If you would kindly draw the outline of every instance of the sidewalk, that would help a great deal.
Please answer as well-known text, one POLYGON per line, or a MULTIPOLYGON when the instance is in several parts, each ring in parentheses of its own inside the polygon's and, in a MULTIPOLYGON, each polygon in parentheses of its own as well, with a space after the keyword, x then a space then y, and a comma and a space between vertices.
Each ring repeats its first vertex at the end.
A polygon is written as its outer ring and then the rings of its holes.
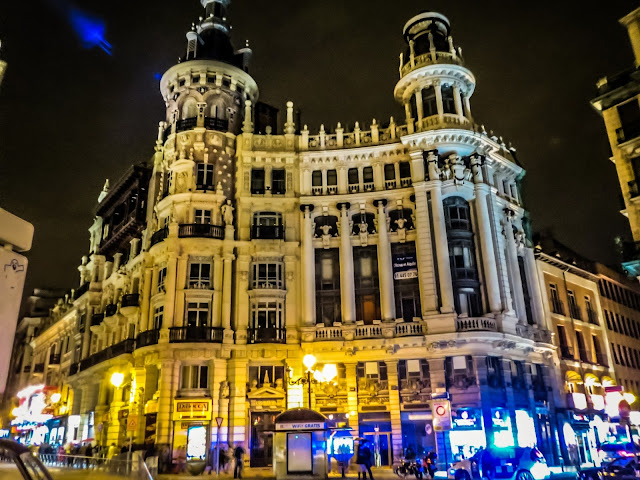
MULTIPOLYGON (((252 479, 275 479, 272 467, 266 468, 254 468, 246 467, 243 471, 243 479, 249 480, 252 479)), ((392 480, 398 478, 390 467, 381 467, 372 469, 374 480, 392 480)), ((187 473, 179 474, 164 474, 158 475, 158 480, 183 480, 192 479, 195 477, 187 473)), ((357 471, 355 468, 346 473, 346 478, 352 480, 357 480, 357 471)), ((216 475, 215 471, 210 474, 204 473, 200 476, 203 480, 207 479, 216 480, 216 475)), ((221 472, 219 478, 222 480, 233 480, 232 473, 225 474, 221 472)), ((328 477, 332 479, 337 479, 341 478, 340 472, 332 471, 328 477)))

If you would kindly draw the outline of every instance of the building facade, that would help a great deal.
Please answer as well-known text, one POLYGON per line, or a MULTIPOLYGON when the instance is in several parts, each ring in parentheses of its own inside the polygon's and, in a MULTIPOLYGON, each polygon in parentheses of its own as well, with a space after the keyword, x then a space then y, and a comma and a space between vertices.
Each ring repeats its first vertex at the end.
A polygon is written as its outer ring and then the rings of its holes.
POLYGON ((538 444, 550 463, 559 461, 551 410, 563 398, 554 375, 555 351, 546 316, 546 305, 518 186, 524 171, 514 158, 514 151, 474 123, 470 106, 476 83, 452 38, 448 19, 438 13, 422 13, 408 20, 403 31, 407 50, 402 55, 394 98, 405 108, 405 118, 346 129, 341 124, 314 132, 295 124, 293 103, 287 103, 283 132, 279 133, 274 109, 258 104, 258 85, 249 73, 250 49, 232 49, 226 16, 229 0, 202 0, 206 15, 188 34, 186 56, 163 75, 160 86, 167 114, 160 126, 151 163, 132 169, 114 186, 105 185, 90 233, 90 250, 80 266, 80 286, 55 309, 50 326, 33 339, 32 371, 43 362, 42 382, 59 387, 60 400, 51 406, 53 418, 66 418, 66 440, 96 439, 100 444, 122 444, 129 438, 171 448, 186 446, 187 455, 221 442, 246 444, 252 467, 271 464, 273 419, 287 408, 308 405, 374 442, 377 464, 388 465, 410 448, 419 453, 435 449, 443 461, 487 445, 538 444), (335 379, 304 387, 291 381, 304 375, 303 355, 314 354, 318 366, 335 365, 335 379), (435 432, 431 400, 449 399, 453 429, 435 432), (55 376, 47 377, 52 353, 60 356, 55 376))
POLYGON ((598 95, 590 103, 603 118, 612 154, 610 159, 615 165, 624 203, 622 213, 629 220, 633 241, 622 244, 623 267, 630 276, 640 277, 640 194, 640 156, 637 151, 640 144, 640 73, 637 69, 640 65, 640 7, 621 19, 620 23, 627 29, 635 59, 634 66, 622 72, 602 79, 597 83, 598 95))

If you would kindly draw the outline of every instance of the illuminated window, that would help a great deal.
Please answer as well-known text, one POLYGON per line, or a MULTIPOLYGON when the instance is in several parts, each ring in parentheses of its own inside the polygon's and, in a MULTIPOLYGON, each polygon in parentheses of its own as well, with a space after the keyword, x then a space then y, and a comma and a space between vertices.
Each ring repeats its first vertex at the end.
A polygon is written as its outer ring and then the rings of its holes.
POLYGON ((353 247, 354 269, 356 312, 356 319, 362 320, 366 323, 372 323, 373 320, 380 319, 380 295, 378 277, 377 246, 373 245, 363 247, 353 247))
POLYGON ((340 264, 339 261, 339 249, 334 248, 330 249, 315 249, 316 299, 316 322, 325 324, 325 326, 330 326, 341 320, 340 264))

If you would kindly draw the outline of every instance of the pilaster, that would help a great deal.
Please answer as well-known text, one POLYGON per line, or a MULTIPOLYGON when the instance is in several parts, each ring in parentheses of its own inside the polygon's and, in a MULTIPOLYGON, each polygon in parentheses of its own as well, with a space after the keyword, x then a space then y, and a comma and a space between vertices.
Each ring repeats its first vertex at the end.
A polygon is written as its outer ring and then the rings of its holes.
POLYGON ((352 323, 356 320, 355 307, 355 293, 354 276, 353 253, 350 231, 349 204, 344 202, 338 206, 341 211, 340 226, 340 234, 341 238, 340 251, 340 269, 342 317, 343 323, 352 323))
POLYGON ((391 436, 392 450, 394 454, 393 462, 399 462, 403 455, 402 440, 402 430, 400 404, 398 373, 398 360, 385 361, 387 368, 387 374, 389 390, 389 405, 391 425, 391 436))

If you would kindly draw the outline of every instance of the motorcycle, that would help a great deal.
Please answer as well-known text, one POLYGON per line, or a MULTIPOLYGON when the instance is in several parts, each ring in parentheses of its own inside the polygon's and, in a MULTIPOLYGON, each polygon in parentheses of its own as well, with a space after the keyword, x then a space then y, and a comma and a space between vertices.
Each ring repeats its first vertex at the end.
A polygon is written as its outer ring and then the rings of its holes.
POLYGON ((424 477, 424 472, 421 463, 415 460, 408 460, 404 458, 401 461, 400 465, 395 467, 394 472, 397 476, 403 479, 409 475, 413 475, 418 480, 422 480, 424 477))

